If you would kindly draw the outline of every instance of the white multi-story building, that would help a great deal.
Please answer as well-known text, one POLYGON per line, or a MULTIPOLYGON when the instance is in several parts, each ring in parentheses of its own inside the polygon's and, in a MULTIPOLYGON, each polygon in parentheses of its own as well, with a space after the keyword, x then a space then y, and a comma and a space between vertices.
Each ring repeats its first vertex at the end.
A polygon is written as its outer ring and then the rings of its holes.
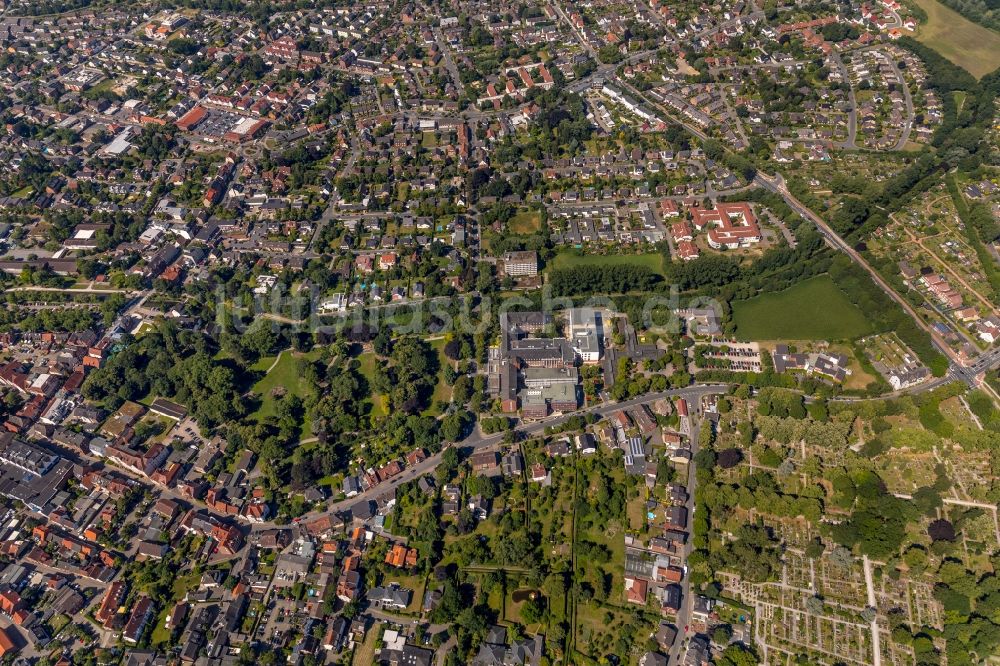
POLYGON ((527 276, 535 276, 538 272, 538 259, 536 251, 520 251, 506 253, 503 257, 503 266, 505 274, 512 277, 527 276))
POLYGON ((569 311, 568 337, 573 348, 576 353, 584 363, 596 363, 601 359, 603 343, 603 324, 600 312, 592 308, 574 308, 569 311))

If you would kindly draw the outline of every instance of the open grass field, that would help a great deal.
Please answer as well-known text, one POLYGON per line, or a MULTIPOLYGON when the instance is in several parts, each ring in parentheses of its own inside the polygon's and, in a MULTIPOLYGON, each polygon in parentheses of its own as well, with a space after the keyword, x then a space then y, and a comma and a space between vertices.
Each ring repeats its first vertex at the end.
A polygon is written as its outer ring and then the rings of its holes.
POLYGON ((397 191, 396 198, 397 201, 404 202, 408 200, 410 189, 409 183, 399 183, 397 187, 397 191))
POLYGON ((170 639, 172 632, 164 626, 166 617, 173 608, 176 602, 182 599, 187 591, 196 583, 200 576, 193 573, 177 577, 172 586, 172 600, 157 616, 155 625, 150 638, 151 645, 166 644, 170 639))
POLYGON ((628 529, 633 532, 639 532, 646 527, 647 512, 646 505, 646 496, 641 492, 628 501, 626 507, 626 512, 628 520, 628 529))
POLYGON ((251 365, 249 369, 254 372, 261 372, 266 373, 273 364, 277 357, 275 356, 261 356, 255 363, 251 365))
POLYGON ((645 266, 657 274, 663 276, 663 255, 656 253, 629 255, 583 255, 573 252, 559 252, 549 266, 554 270, 570 268, 585 265, 601 266, 616 265, 638 265, 645 266))
POLYGON ((871 332, 871 326, 861 311, 852 304, 827 274, 809 279, 781 292, 765 294, 752 299, 733 303, 733 315, 740 337, 755 340, 843 340, 856 338, 871 332))
MULTIPOLYGON (((276 363, 271 359, 273 366, 267 374, 253 387, 253 391, 261 397, 261 405, 256 415, 259 420, 276 414, 277 398, 274 394, 276 389, 284 389, 287 395, 294 395, 304 398, 308 387, 301 380, 297 361, 302 355, 287 351, 282 352, 276 363)), ((313 359, 318 358, 320 350, 315 350, 304 355, 313 359)), ((307 417, 305 421, 304 430, 308 431, 311 419, 307 417)))
POLYGON ((849 345, 831 345, 830 351, 844 354, 848 359, 848 367, 851 373, 844 382, 844 387, 848 389, 864 389, 870 383, 877 380, 877 377, 867 373, 855 356, 853 348, 849 345))
POLYGON ((974 23, 936 0, 915 0, 916 4, 927 13, 928 19, 926 23, 919 26, 916 36, 917 40, 938 51, 941 55, 967 70, 978 79, 1000 67, 1000 34, 974 23))
POLYGON ((363 642, 355 647, 352 664, 355 666, 366 666, 376 662, 375 656, 380 640, 380 632, 377 626, 367 633, 363 642))
POLYGON ((434 391, 432 397, 432 402, 431 406, 425 413, 428 415, 439 416, 441 412, 438 408, 438 404, 450 402, 452 393, 452 387, 447 384, 444 379, 444 372, 446 365, 451 365, 452 363, 444 354, 444 347, 447 341, 445 338, 440 338, 429 342, 431 346, 437 354, 439 363, 439 368, 434 391))
MULTIPOLYGON (((517 585, 510 585, 508 590, 506 590, 506 597, 504 605, 504 615, 503 619, 505 622, 516 623, 524 626, 527 635, 531 635, 545 630, 546 624, 542 622, 531 624, 525 622, 521 615, 521 609, 527 600, 525 596, 532 588, 523 588, 518 595, 517 585)), ((549 598, 545 598, 547 603, 549 598)))
POLYGON ((253 387, 253 391, 261 396, 261 405, 258 415, 263 418, 275 414, 276 397, 272 394, 277 390, 284 389, 289 395, 303 395, 304 387, 300 385, 296 359, 291 352, 283 352, 277 362, 263 378, 253 387))
POLYGON ((531 234, 539 230, 541 226, 541 213, 538 211, 521 211, 512 217, 508 223, 511 234, 526 235, 531 234))
POLYGON ((967 93, 964 91, 954 91, 953 95, 954 97, 957 112, 961 112, 964 106, 965 102, 967 98, 967 93))
MULTIPOLYGON (((360 355, 357 360, 360 362, 359 372, 363 376, 371 383, 373 379, 378 358, 374 353, 368 352, 360 355)), ((372 415, 377 416, 385 416, 387 412, 385 404, 385 394, 371 394, 372 406, 372 415)))

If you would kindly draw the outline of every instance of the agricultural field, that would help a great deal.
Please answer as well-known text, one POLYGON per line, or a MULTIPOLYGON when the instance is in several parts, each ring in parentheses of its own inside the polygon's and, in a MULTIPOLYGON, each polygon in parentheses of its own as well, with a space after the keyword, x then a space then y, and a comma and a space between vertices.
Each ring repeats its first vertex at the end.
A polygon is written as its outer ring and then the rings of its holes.
POLYGON ((846 340, 855 338, 871 332, 871 326, 862 312, 852 304, 836 286, 830 277, 825 275, 809 279, 781 292, 767 294, 733 304, 733 317, 740 337, 751 340, 774 340, 781 339, 804 340, 846 340))
POLYGON ((928 16, 927 22, 919 26, 916 36, 917 40, 938 51, 941 55, 967 70, 978 79, 1000 67, 1000 34, 974 23, 936 0, 913 0, 928 16))

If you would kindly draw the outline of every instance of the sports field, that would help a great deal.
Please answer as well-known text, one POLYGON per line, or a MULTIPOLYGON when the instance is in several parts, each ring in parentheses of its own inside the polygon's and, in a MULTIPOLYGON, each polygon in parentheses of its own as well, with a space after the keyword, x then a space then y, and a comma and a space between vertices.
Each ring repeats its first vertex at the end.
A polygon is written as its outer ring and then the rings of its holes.
POLYGON ((916 35, 916 39, 937 51, 946 58, 965 69, 978 79, 1000 67, 1000 34, 971 21, 936 0, 914 0, 917 5, 926 12, 928 19, 926 23, 919 26, 916 35))
POLYGON ((764 294, 753 299, 733 303, 733 315, 739 337, 753 340, 844 340, 856 338, 871 332, 871 326, 861 311, 851 303, 826 274, 809 279, 781 292, 764 294))

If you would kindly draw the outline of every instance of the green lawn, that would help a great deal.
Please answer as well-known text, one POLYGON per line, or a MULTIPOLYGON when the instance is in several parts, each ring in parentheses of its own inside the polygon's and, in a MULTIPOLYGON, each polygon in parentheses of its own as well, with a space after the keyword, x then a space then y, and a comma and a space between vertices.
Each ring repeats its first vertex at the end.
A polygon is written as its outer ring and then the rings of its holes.
POLYGON ((113 91, 117 84, 117 80, 114 78, 108 78, 93 86, 90 90, 92 95, 97 93, 113 91))
POLYGON ((550 268, 554 270, 564 269, 584 265, 602 266, 613 265, 636 265, 645 266, 657 274, 663 276, 663 255, 658 253, 652 253, 628 255, 585 255, 572 251, 564 251, 557 254, 550 264, 550 268))
MULTIPOLYGON (((423 413, 432 416, 439 416, 441 411, 436 408, 437 401, 450 402, 453 388, 444 382, 444 368, 450 362, 443 352, 446 339, 440 338, 427 342, 437 354, 440 365, 430 408, 423 413)), ((363 376, 371 383, 374 377, 376 365, 381 362, 373 352, 365 352, 356 357, 360 364, 358 371, 363 376)), ((387 416, 386 395, 371 393, 372 410, 371 414, 376 417, 387 416)))
MULTIPOLYGON (((514 600, 514 593, 518 591, 519 586, 512 582, 507 588, 504 606, 504 614, 503 621, 520 624, 525 627, 527 634, 531 635, 545 630, 545 625, 544 621, 539 623, 529 624, 524 621, 521 615, 521 609, 527 600, 517 601, 514 600)), ((522 591, 529 592, 535 588, 526 588, 522 591)), ((545 596, 545 602, 548 603, 552 600, 545 596)))
POLYGON ((451 401, 452 391, 452 387, 445 382, 444 375, 444 371, 446 366, 452 363, 444 354, 443 350, 447 341, 444 337, 437 339, 428 341, 428 343, 437 355, 439 363, 439 368, 433 393, 431 397, 431 406, 422 413, 428 416, 440 416, 441 410, 437 408, 439 403, 447 403, 451 401))
POLYGON ((267 372, 276 359, 276 356, 265 356, 258 359, 255 363, 251 365, 249 369, 256 372, 267 372))
POLYGON ((368 666, 376 661, 375 657, 380 638, 380 632, 377 627, 370 630, 366 635, 364 641, 356 646, 353 656, 353 666, 368 666))
POLYGON ((915 0, 916 4, 927 13, 928 19, 926 23, 919 26, 916 36, 917 40, 938 51, 941 55, 967 70, 978 79, 1000 67, 1000 34, 971 21, 936 0, 915 0))
POLYGON ((871 326, 862 312, 850 302, 827 274, 809 279, 781 292, 765 294, 752 299, 733 303, 733 315, 740 337, 753 340, 834 340, 853 339, 872 332, 871 326))
POLYGON ((958 112, 962 112, 961 111, 967 98, 967 93, 964 91, 954 91, 953 95, 958 112))
MULTIPOLYGON (((360 363, 359 372, 363 376, 371 383, 374 377, 375 369, 378 358, 374 353, 368 352, 360 355, 356 358, 360 363)), ((372 393, 372 416, 387 416, 387 411, 385 405, 385 396, 381 394, 376 394, 372 393)))
MULTIPOLYGON (((279 361, 274 366, 253 388, 253 392, 261 396, 261 406, 255 415, 259 420, 276 414, 277 398, 271 393, 277 388, 284 388, 287 395, 295 395, 301 398, 306 396, 307 386, 301 379, 298 368, 298 359, 303 356, 312 359, 319 358, 320 350, 316 349, 304 355, 295 353, 287 350, 281 353, 279 361)), ((260 362, 254 369, 264 370, 274 362, 272 358, 260 362)), ((303 427, 304 433, 308 431, 311 419, 307 416, 303 427)))
POLYGON ((531 234, 537 231, 541 228, 541 213, 538 211, 529 211, 520 212, 512 217, 508 223, 509 229, 512 234, 525 235, 531 234))
POLYGON ((151 635, 150 641, 153 646, 164 644, 168 642, 172 632, 165 627, 164 624, 166 617, 173 608, 175 604, 183 598, 187 592, 195 588, 201 576, 192 572, 176 578, 173 583, 172 588, 172 595, 171 602, 158 614, 154 628, 151 635))
POLYGON ((408 199, 410 188, 409 183, 399 183, 397 187, 396 200, 400 202, 406 202, 408 199))

